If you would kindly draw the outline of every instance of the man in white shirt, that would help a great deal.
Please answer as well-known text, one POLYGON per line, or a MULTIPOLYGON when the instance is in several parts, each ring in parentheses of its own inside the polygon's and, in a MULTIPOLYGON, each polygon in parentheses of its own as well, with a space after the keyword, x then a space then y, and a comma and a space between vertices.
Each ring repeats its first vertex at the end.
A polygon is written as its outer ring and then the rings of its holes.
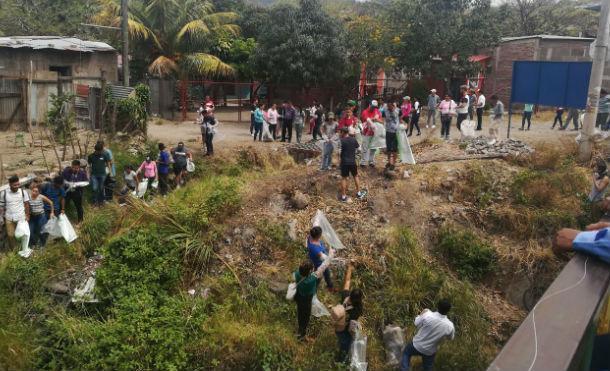
POLYGON ((410 366, 410 360, 412 356, 422 356, 423 371, 431 371, 433 367, 434 359, 439 345, 442 340, 446 338, 454 339, 455 334, 454 325, 446 316, 451 308, 451 303, 447 300, 440 300, 437 306, 438 312, 432 312, 427 308, 415 319, 414 323, 418 330, 412 341, 405 347, 400 366, 400 371, 408 371, 410 366))
POLYGON ((29 221, 30 210, 29 209, 29 194, 20 188, 19 178, 16 175, 9 178, 9 188, 0 193, 0 214, 4 219, 9 247, 11 249, 16 248, 15 231, 18 221, 29 221))
POLYGON ((484 108, 486 103, 486 99, 482 91, 478 89, 478 96, 476 105, 477 121, 477 126, 476 130, 478 131, 482 130, 482 123, 484 108))

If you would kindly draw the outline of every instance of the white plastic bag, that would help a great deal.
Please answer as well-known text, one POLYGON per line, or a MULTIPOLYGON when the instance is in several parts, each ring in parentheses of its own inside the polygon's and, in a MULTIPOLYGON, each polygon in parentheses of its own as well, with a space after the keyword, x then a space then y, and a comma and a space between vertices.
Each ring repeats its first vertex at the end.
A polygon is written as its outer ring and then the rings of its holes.
POLYGON ((191 173, 195 171, 195 165, 193 161, 189 159, 187 159, 187 163, 186 168, 187 172, 191 172, 191 173))
POLYGON ((386 364, 389 366, 397 366, 400 362, 402 355, 402 350, 405 344, 405 339, 403 330, 398 326, 387 325, 383 331, 383 340, 385 348, 386 354, 386 364))
POLYGON ((317 295, 314 295, 312 302, 311 314, 316 317, 329 316, 330 316, 330 313, 326 308, 323 303, 321 303, 317 297, 317 295))
POLYGON ((461 130, 460 128, 461 133, 461 137, 462 139, 469 138, 473 138, 476 136, 475 132, 476 126, 474 121, 470 120, 463 120, 461 124, 461 130))
POLYGON ((317 226, 321 227, 322 231, 322 237, 327 244, 331 247, 337 250, 344 249, 345 247, 340 240, 338 236, 333 228, 327 219, 325 215, 321 210, 317 210, 316 214, 312 220, 312 226, 317 226))
POLYGON ((58 225, 61 232, 62 237, 64 238, 67 243, 70 243, 77 239, 77 236, 75 231, 69 220, 65 214, 61 214, 58 218, 58 225))
POLYGON ((143 198, 148 188, 148 179, 144 179, 144 180, 138 183, 136 191, 133 191, 132 194, 138 198, 143 198))
POLYGON ((350 369, 357 371, 366 371, 368 366, 366 359, 366 355, 367 337, 363 335, 361 330, 358 326, 355 332, 354 339, 351 346, 350 353, 350 369))
POLYGON ((151 183, 152 188, 157 189, 158 187, 158 180, 155 179, 152 183, 152 185, 151 183))
POLYGON ((293 300, 296 294, 297 284, 296 282, 293 282, 288 285, 286 296, 286 299, 290 301, 293 300))
MULTIPOLYGON (((386 140, 385 142, 386 133, 385 128, 383 124, 378 122, 373 122, 372 127, 374 132, 374 136, 368 137, 370 141, 369 142, 367 147, 369 150, 374 149, 381 149, 386 147, 386 140)), ((364 140, 366 140, 366 136, 365 138, 364 140)))
POLYGON ((21 245, 22 247, 18 254, 23 257, 29 257, 33 251, 29 248, 30 232, 29 225, 27 221, 23 220, 18 222, 15 231, 15 238, 21 241, 21 245))
POLYGON ((51 217, 46 224, 43 229, 43 233, 49 234, 48 235, 48 239, 52 240, 56 238, 62 237, 61 229, 58 222, 58 219, 54 217, 51 217))

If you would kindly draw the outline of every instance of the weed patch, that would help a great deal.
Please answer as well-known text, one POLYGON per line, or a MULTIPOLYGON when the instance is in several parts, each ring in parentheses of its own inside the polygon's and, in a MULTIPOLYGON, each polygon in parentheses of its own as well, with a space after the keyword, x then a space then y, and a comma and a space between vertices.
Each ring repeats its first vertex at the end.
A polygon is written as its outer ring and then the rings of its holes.
POLYGON ((497 258, 494 248, 471 232, 466 230, 461 230, 454 227, 444 226, 439 231, 437 249, 448 263, 458 274, 460 278, 476 281, 481 280, 492 272, 497 262, 497 258))

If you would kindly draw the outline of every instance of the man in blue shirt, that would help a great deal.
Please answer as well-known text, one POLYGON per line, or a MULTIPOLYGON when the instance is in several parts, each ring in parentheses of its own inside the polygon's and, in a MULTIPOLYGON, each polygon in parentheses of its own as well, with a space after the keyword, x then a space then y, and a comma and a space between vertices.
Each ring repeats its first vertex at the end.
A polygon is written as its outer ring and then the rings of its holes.
MULTIPOLYGON (((54 215, 58 217, 59 215, 64 213, 65 207, 65 200, 66 194, 64 188, 64 178, 61 176, 57 176, 53 178, 52 183, 46 183, 42 189, 40 193, 50 199, 53 203, 54 209, 53 211, 54 215)), ((48 219, 50 219, 51 213, 50 206, 46 203, 44 203, 45 213, 48 219)))
POLYGON ((168 191, 168 177, 170 166, 170 155, 165 149, 164 143, 158 143, 159 155, 157 160, 157 164, 159 184, 159 189, 162 196, 166 195, 168 191))
MULTIPOLYGON (((324 262, 328 258, 329 254, 322 241, 321 242, 322 231, 321 227, 315 225, 310 231, 310 233, 307 239, 307 243, 308 255, 314 266, 316 271, 324 262)), ((327 287, 331 293, 335 291, 331 278, 331 274, 329 269, 326 269, 323 274, 327 287)))

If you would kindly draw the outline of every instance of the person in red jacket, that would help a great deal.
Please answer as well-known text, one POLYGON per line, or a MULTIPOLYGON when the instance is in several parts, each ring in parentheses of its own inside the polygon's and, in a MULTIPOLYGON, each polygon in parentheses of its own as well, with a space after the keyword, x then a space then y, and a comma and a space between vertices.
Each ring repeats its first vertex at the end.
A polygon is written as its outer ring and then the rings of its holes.
POLYGON ((353 111, 349 108, 344 111, 344 113, 339 121, 338 130, 341 130, 341 128, 346 127, 355 129, 357 124, 357 118, 353 115, 353 111))
POLYGON ((381 121, 381 114, 378 108, 378 102, 375 100, 373 100, 367 109, 363 110, 361 115, 361 119, 363 127, 362 134, 363 138, 362 147, 362 157, 360 165, 365 167, 368 163, 369 166, 374 167, 374 160, 376 152, 376 149, 369 149, 369 144, 372 139, 374 135, 374 129, 367 120, 369 119, 372 121, 381 121))

